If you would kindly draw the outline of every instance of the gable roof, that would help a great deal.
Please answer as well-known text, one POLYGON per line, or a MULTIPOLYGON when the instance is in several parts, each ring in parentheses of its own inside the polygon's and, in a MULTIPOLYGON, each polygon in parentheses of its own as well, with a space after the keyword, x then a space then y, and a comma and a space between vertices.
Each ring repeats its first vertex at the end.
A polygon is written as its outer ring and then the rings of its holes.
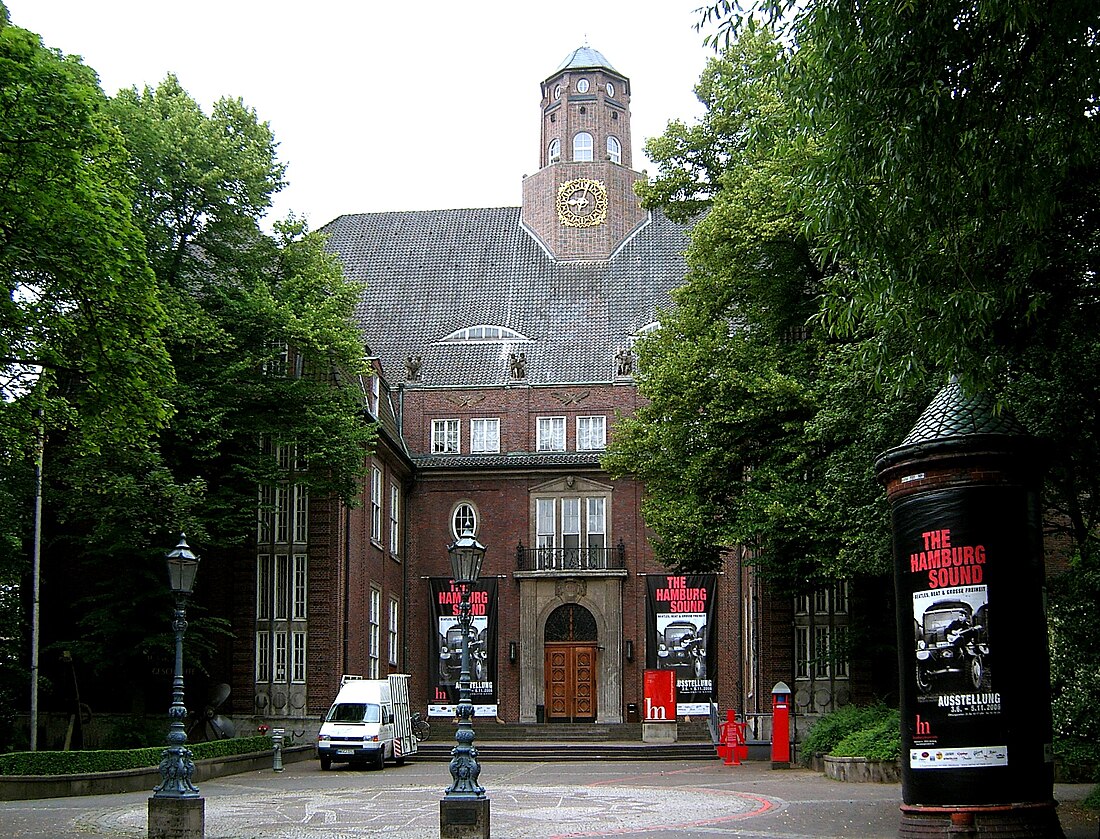
POLYGON ((379 359, 385 376, 391 383, 406 380, 406 358, 420 357, 419 386, 499 386, 518 383, 537 385, 610 382, 615 379, 617 351, 629 346, 631 337, 671 305, 670 291, 683 283, 688 229, 655 212, 609 260, 596 262, 554 261, 521 224, 519 207, 343 215, 325 227, 330 249, 341 258, 347 277, 363 286, 355 316, 364 340, 379 359), (528 341, 441 342, 457 330, 476 325, 502 326, 528 337, 528 341), (508 354, 525 353, 526 379, 512 379, 508 354))

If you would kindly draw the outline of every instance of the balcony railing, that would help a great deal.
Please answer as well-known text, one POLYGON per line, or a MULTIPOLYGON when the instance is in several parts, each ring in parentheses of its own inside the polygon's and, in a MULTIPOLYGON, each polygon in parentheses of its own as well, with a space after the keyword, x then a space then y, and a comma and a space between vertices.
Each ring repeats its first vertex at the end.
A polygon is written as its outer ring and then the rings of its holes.
POLYGON ((621 538, 614 547, 543 547, 529 548, 520 543, 516 547, 516 569, 520 571, 575 571, 621 569, 625 568, 625 544, 621 538))

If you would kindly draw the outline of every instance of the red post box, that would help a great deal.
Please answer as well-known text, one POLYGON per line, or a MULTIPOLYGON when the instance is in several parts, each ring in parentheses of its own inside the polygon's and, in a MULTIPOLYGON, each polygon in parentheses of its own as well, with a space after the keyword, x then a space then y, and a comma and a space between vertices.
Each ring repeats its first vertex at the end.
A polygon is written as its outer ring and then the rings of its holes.
POLYGON ((782 768, 790 768, 790 711, 791 689, 783 682, 778 682, 772 690, 773 701, 772 742, 771 756, 773 769, 782 768))

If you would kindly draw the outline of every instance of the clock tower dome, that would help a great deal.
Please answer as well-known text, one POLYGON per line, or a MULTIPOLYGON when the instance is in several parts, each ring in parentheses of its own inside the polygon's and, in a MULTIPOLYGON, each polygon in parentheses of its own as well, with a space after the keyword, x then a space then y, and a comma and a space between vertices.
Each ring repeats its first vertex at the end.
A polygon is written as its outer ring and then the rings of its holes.
POLYGON ((631 168, 630 80, 613 68, 602 54, 586 45, 573 51, 542 84, 540 169, 524 179, 522 217, 524 224, 557 260, 600 261, 609 259, 616 248, 648 217, 633 191, 633 184, 644 177, 631 168))

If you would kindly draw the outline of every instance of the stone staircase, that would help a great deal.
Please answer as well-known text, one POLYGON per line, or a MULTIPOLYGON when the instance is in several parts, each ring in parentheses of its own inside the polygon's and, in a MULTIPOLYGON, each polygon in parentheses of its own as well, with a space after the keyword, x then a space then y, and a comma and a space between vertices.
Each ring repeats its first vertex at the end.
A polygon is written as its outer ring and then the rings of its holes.
MULTIPOLYGON (((642 724, 572 724, 554 723, 533 725, 513 723, 480 722, 474 721, 475 744, 481 760, 496 761, 656 760, 714 760, 716 754, 705 722, 678 723, 677 742, 666 744, 642 743, 642 724)), ((454 745, 454 726, 447 721, 433 720, 431 738, 419 744, 418 758, 448 760, 454 745)))

